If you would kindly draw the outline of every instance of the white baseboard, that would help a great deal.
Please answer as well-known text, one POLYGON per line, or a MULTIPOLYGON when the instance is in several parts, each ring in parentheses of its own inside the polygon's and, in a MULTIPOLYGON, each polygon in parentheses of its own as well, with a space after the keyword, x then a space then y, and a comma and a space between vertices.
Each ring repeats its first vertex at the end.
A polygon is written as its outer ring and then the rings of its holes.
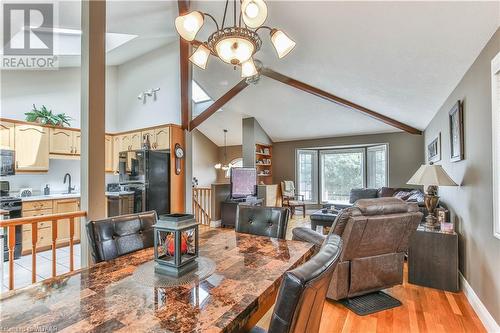
POLYGON ((210 221, 210 227, 217 228, 221 227, 221 220, 216 220, 218 221, 210 221))
POLYGON ((485 327, 486 330, 491 333, 500 333, 500 327, 481 301, 477 295, 467 281, 460 272, 460 279, 463 292, 472 307, 485 327))

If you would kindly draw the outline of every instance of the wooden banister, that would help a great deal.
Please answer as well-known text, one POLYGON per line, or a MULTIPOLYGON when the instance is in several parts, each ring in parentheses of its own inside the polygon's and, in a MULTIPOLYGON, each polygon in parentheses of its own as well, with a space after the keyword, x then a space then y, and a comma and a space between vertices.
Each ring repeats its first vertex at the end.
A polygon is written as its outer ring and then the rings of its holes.
POLYGON ((193 188, 193 213, 198 223, 210 225, 211 220, 211 199, 212 193, 211 188, 193 188))
POLYGON ((0 221, 0 227, 6 227, 8 231, 8 250, 9 262, 8 266, 9 272, 9 290, 14 289, 14 267, 15 233, 15 226, 31 224, 32 246, 31 252, 32 256, 32 283, 36 283, 36 259, 38 236, 38 223, 50 221, 52 230, 52 277, 57 276, 56 264, 58 227, 58 221, 67 219, 69 224, 70 236, 69 242, 70 252, 70 272, 74 271, 74 262, 73 258, 74 252, 74 236, 75 230, 74 226, 76 218, 85 217, 87 213, 84 211, 76 211, 78 212, 73 212, 27 217, 18 218, 0 221))

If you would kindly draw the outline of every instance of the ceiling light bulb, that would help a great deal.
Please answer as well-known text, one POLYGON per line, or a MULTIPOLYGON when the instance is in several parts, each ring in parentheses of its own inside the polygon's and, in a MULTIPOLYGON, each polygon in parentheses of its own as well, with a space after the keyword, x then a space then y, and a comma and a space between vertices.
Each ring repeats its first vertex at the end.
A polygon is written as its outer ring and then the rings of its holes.
POLYGON ((255 47, 249 40, 243 38, 237 37, 232 37, 220 40, 215 46, 217 54, 223 61, 230 64, 237 65, 242 63, 248 60, 254 53, 255 47))
POLYGON ((197 48, 197 49, 191 56, 189 59, 191 62, 202 69, 205 69, 210 55, 210 50, 202 44, 197 48))
POLYGON ((214 167, 216 168, 214 169, 221 169, 222 168, 222 164, 221 163, 217 163, 214 167))
POLYGON ((262 25, 265 21, 267 17, 267 6, 264 0, 244 0, 241 4, 241 8, 242 16, 244 23, 250 28, 256 28, 262 25))
POLYGON ((182 38, 188 41, 194 40, 196 35, 203 25, 204 21, 204 17, 203 14, 197 11, 193 11, 189 13, 181 16, 178 16, 175 20, 175 26, 177 31, 182 38))
POLYGON ((257 3, 256 5, 253 1, 249 3, 245 9, 245 14, 250 18, 255 19, 259 13, 259 9, 257 3))
POLYGON ((256 67, 252 58, 250 58, 250 59, 243 63, 242 62, 241 77, 243 78, 250 77, 258 74, 256 67))
POLYGON ((277 51, 278 55, 279 58, 283 58, 285 56, 295 47, 296 43, 291 39, 281 30, 273 29, 271 32, 271 40, 276 51, 277 51))

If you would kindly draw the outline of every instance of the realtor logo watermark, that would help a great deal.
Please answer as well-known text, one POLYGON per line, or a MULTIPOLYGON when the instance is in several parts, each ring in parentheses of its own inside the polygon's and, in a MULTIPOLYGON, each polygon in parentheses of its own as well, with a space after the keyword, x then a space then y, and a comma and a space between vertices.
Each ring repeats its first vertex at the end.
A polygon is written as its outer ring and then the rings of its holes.
POLYGON ((3 3, 3 52, 1 62, 1 69, 57 69, 57 56, 54 55, 54 36, 53 32, 54 22, 54 5, 51 3, 3 3))

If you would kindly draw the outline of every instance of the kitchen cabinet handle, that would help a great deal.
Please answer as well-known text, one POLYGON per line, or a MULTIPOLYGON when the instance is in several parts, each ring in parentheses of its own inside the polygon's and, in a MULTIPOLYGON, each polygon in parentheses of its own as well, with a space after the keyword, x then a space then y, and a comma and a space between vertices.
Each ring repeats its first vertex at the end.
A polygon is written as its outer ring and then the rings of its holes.
POLYGON ((18 164, 19 164, 17 160, 15 164, 16 169, 18 169, 18 164))

